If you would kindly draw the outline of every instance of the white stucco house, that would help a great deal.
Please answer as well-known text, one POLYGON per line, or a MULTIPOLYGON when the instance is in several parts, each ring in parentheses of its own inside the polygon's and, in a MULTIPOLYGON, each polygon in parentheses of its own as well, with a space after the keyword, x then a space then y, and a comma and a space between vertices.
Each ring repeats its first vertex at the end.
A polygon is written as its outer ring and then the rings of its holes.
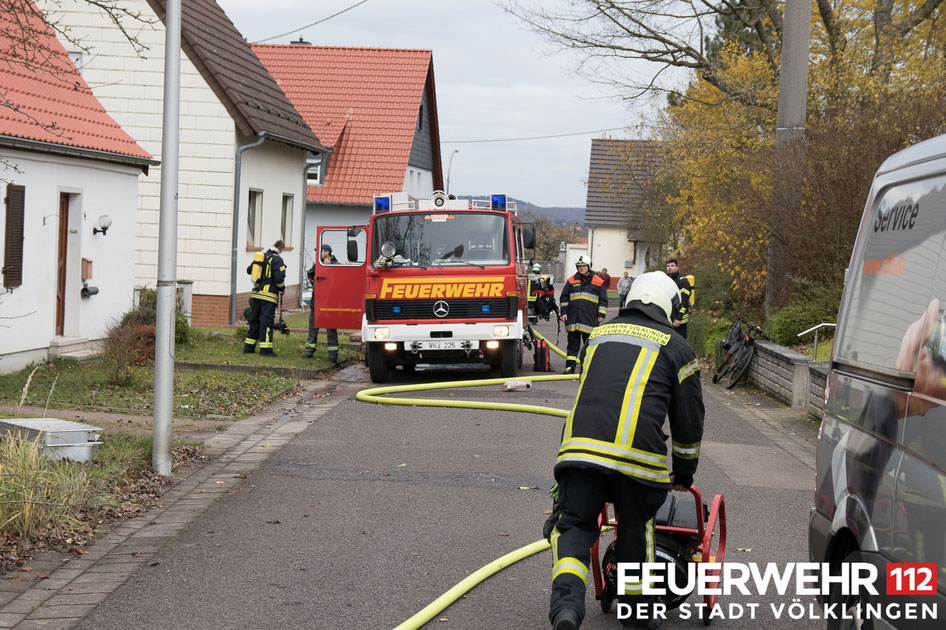
MULTIPOLYGON (((203 325, 225 325, 245 307, 252 284, 244 271, 255 253, 282 239, 288 246, 282 257, 287 261, 287 303, 296 299, 302 274, 302 233, 307 163, 325 149, 215 0, 186 0, 182 7, 181 96, 177 279, 193 281, 192 323, 203 325)), ((143 23, 128 19, 129 30, 145 48, 140 56, 107 16, 85 0, 42 0, 44 8, 90 48, 93 54, 70 50, 96 97, 131 136, 159 160, 161 155, 165 33, 163 0, 121 0, 122 9, 142 15, 143 23)), ((140 184, 135 240, 134 281, 139 286, 154 286, 157 276, 161 172, 157 167, 140 184)))
POLYGON ((658 262, 661 244, 655 241, 648 214, 654 211, 654 199, 649 187, 659 160, 659 141, 638 140, 592 139, 591 147, 585 218, 588 234, 587 252, 596 271, 606 267, 614 285, 626 270, 632 277, 636 277, 658 262))
POLYGON ((145 177, 156 162, 107 114, 52 33, 30 8, 20 16, 0 15, 0 30, 6 34, 21 29, 24 38, 34 43, 26 51, 8 38, 0 39, 0 171, 0 191, 4 200, 0 208, 2 279, 0 290, 0 373, 9 373, 58 356, 87 354, 132 305, 135 221, 139 176, 145 177))

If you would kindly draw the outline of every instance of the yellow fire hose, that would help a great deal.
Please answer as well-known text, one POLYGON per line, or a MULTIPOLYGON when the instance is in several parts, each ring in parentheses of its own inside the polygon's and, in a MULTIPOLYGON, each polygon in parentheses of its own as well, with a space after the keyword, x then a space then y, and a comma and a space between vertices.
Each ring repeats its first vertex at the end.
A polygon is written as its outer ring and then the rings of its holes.
MULTIPOLYGON (((578 374, 563 375, 531 376, 460 381, 377 387, 359 391, 355 398, 360 401, 392 405, 466 408, 510 411, 541 414, 567 418, 569 411, 536 405, 440 399, 421 399, 391 398, 384 395, 406 392, 499 385, 511 380, 544 381, 577 380, 578 374)), ((475 586, 501 570, 523 559, 549 548, 549 541, 542 539, 502 556, 482 567, 458 583, 423 609, 399 625, 393 630, 417 630, 475 586)), ((567 356, 550 342, 549 348, 561 356, 567 356)), ((540 339, 544 338, 533 329, 533 334, 540 339)))

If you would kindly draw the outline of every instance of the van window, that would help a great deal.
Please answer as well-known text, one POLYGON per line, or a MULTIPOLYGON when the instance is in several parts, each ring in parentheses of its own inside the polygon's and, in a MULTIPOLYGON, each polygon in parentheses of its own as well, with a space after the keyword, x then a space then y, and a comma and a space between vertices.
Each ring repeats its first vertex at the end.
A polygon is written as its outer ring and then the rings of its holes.
POLYGON ((901 342, 908 327, 924 315, 934 296, 946 305, 946 261, 940 260, 946 228, 946 175, 889 188, 876 198, 870 214, 861 229, 862 246, 858 248, 849 273, 849 285, 842 311, 846 315, 840 326, 837 357, 862 364, 906 372, 916 371, 912 362, 898 364, 901 342), (939 290, 943 295, 933 295, 939 290))

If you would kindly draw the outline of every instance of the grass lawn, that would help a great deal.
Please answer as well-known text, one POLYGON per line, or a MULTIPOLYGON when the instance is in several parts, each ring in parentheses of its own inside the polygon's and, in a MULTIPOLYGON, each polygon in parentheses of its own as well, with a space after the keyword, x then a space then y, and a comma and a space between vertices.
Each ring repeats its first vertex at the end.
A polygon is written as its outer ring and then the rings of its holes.
MULTIPOLYGON (((40 365, 33 373, 30 368, 14 374, 0 375, 0 405, 19 405, 28 379, 24 405, 47 407, 51 409, 75 409, 144 415, 153 414, 153 386, 154 372, 152 367, 137 367, 131 384, 123 387, 110 384, 97 360, 79 363, 61 361, 40 365)), ((173 416, 181 418, 224 418, 241 419, 255 412, 259 404, 269 396, 296 385, 296 379, 269 375, 207 370, 191 372, 175 371, 173 416)))
MULTIPOLYGON (((277 332, 273 340, 276 357, 265 357, 258 354, 242 354, 247 328, 242 326, 235 328, 190 328, 190 343, 176 348, 176 360, 186 362, 306 368, 315 369, 329 366, 326 345, 326 333, 324 329, 319 331, 318 344, 314 358, 303 358, 307 334, 294 332, 288 335, 277 332)), ((351 345, 347 334, 339 333, 339 361, 361 360, 362 352, 359 345, 351 345)), ((298 328, 293 318, 303 317, 303 323, 298 327, 307 330, 307 313, 296 313, 284 317, 291 328, 298 328)))

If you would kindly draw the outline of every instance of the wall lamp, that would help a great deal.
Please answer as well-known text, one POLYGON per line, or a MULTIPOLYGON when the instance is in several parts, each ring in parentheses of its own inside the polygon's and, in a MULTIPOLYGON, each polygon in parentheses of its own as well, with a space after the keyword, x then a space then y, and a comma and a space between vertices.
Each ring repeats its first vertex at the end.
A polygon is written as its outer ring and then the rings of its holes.
POLYGON ((112 223, 111 219, 108 215, 104 214, 98 217, 97 223, 98 227, 93 227, 93 234, 102 233, 104 236, 112 223))

